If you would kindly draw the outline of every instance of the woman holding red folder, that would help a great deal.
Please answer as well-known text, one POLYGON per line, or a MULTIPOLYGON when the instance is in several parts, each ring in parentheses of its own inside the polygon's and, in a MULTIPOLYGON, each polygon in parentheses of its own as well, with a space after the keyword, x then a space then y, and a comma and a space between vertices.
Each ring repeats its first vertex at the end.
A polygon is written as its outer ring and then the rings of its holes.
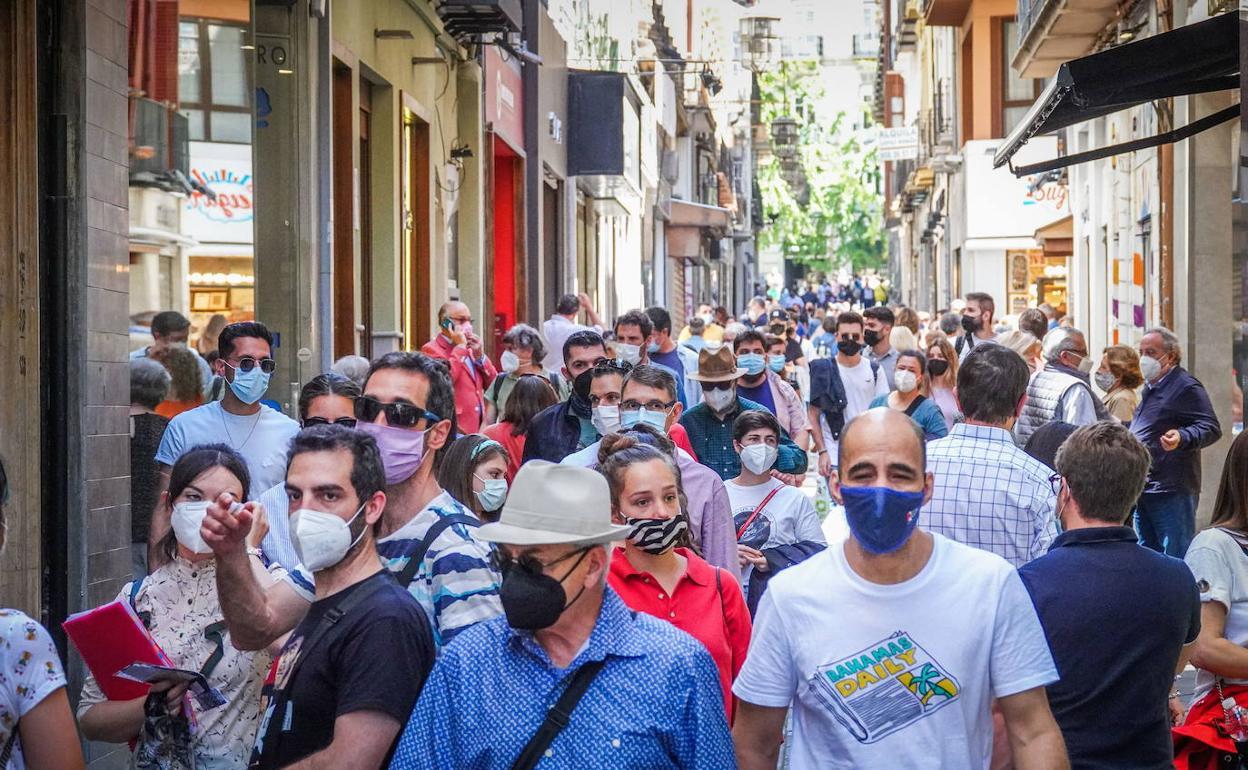
MULTIPOLYGON (((0 768, 19 770, 82 770, 84 763, 79 742, 66 736, 75 736, 76 732, 66 692, 66 680, 60 660, 48 632, 32 619, 18 610, 0 608, 0 768)), ((6 531, 4 504, 8 498, 7 476, 0 461, 0 552, 4 546, 6 531)))
MULTIPOLYGON (((214 556, 199 534, 208 504, 224 493, 242 501, 251 483, 245 460, 225 445, 200 446, 184 454, 172 468, 167 492, 160 502, 171 512, 172 529, 160 546, 170 558, 145 579, 125 586, 119 598, 128 600, 175 668, 200 672, 226 699, 225 705, 205 710, 186 696, 186 683, 155 682, 147 696, 126 701, 108 701, 92 676, 84 684, 78 715, 83 733, 90 740, 118 743, 133 742, 137 766, 173 759, 175 767, 192 762, 196 770, 245 769, 257 728, 259 696, 263 678, 273 659, 270 653, 238 651, 228 638, 217 593, 214 556), (192 713, 196 728, 191 731, 186 713, 192 713)), ((254 548, 253 565, 263 584, 272 583, 254 548)), ((257 545, 264 532, 254 530, 248 541, 257 545)), ((263 520, 263 511, 254 503, 245 504, 259 513, 258 520, 263 520)))

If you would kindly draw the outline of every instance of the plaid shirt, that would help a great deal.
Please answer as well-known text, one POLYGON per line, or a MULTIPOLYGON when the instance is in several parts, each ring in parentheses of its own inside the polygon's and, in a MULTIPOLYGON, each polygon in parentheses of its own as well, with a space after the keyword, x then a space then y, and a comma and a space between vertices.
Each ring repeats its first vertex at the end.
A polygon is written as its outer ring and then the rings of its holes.
POLYGON ((922 513, 925 528, 962 543, 995 553, 1018 567, 1045 553, 1056 535, 1055 496, 1048 479, 1050 473, 1047 467, 1017 448, 1009 431, 999 428, 961 423, 955 425, 950 435, 927 444, 928 469, 935 477, 932 499, 922 513))
MULTIPOLYGON (((686 430, 698 461, 713 470, 724 480, 735 478, 740 475, 740 459, 733 447, 733 424, 737 416, 743 411, 752 409, 770 411, 760 404, 738 396, 736 406, 721 421, 704 402, 693 407, 683 414, 679 422, 686 430)), ((778 447, 778 456, 773 468, 781 473, 802 474, 806 472, 808 459, 806 452, 798 447, 782 429, 778 447)))

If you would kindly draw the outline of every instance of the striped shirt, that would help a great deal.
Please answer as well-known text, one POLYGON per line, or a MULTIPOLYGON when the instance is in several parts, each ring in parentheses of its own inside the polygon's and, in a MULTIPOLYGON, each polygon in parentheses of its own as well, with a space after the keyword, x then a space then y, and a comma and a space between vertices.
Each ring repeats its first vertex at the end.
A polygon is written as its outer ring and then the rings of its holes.
MULTIPOLYGON (((454 636, 475 623, 500 615, 502 610, 499 594, 501 578, 490 564, 490 546, 477 538, 475 528, 456 523, 443 530, 430 545, 421 565, 417 569, 407 589, 429 616, 435 642, 439 648, 449 643, 454 636)), ((377 551, 388 570, 398 575, 406 567, 412 554, 435 521, 445 516, 473 514, 446 492, 442 492, 401 528, 377 541, 377 551)), ((293 588, 310 601, 314 598, 308 588, 314 583, 301 564, 288 578, 293 588)))
POLYGON ((964 544, 995 553, 1018 567, 1044 554, 1057 534, 1054 493, 1048 479, 1050 470, 1015 446, 1010 432, 1002 428, 955 423, 950 435, 927 443, 927 466, 935 478, 932 500, 920 513, 924 528, 964 544))

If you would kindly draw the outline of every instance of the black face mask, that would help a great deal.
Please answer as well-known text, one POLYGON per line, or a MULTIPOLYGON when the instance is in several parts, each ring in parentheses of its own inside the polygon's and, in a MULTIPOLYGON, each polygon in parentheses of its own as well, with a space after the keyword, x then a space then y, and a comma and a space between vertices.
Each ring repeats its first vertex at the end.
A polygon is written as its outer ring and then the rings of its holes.
POLYGON ((949 367, 948 361, 937 359, 928 360, 928 371, 931 376, 936 377, 941 376, 947 372, 949 367))
POLYGON ((589 399, 593 376, 593 366, 579 375, 573 380, 572 393, 568 400, 572 413, 583 419, 591 419, 592 410, 589 399))
POLYGON ((505 569, 499 595, 508 624, 515 629, 533 631, 544 629, 556 623, 565 609, 575 603, 583 593, 584 587, 565 605, 562 583, 577 567, 589 551, 583 550, 570 569, 564 573, 563 578, 557 579, 543 573, 535 573, 514 563, 505 569))
POLYGON ((842 339, 837 342, 837 347, 840 352, 845 355, 851 357, 858 354, 862 348, 862 344, 858 341, 850 339, 842 339))
POLYGON ((863 340, 867 346, 873 347, 881 341, 881 337, 879 332, 874 330, 865 330, 863 334, 863 340))
POLYGON ((782 337, 786 336, 786 326, 783 324, 774 324, 769 327, 770 333, 774 336, 782 337))
POLYGON ((963 315, 961 319, 962 328, 969 334, 973 334, 982 328, 982 323, 980 319, 974 316, 963 315))

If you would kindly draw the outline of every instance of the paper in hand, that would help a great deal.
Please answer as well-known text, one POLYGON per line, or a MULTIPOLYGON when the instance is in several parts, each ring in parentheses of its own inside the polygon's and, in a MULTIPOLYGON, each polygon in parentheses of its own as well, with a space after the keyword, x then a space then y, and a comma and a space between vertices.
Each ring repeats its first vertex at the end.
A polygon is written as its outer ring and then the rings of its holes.
POLYGON ((198 672, 152 664, 137 662, 129 665, 117 672, 116 676, 137 682, 150 684, 159 681, 172 681, 178 684, 189 681, 188 689, 202 712, 224 705, 227 701, 220 691, 210 686, 205 677, 198 672))

